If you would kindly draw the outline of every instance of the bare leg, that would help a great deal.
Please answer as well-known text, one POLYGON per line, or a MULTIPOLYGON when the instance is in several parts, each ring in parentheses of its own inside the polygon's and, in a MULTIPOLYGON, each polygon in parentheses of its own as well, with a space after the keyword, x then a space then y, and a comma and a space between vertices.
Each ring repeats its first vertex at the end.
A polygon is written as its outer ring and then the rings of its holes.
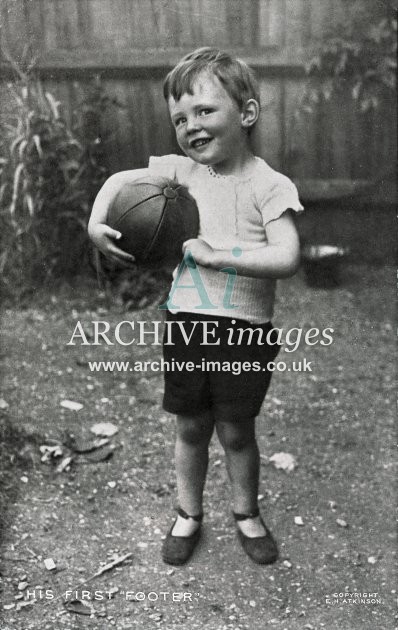
MULTIPOLYGON (((202 511, 202 499, 208 464, 208 447, 214 428, 214 420, 211 412, 207 411, 194 416, 177 416, 177 435, 175 449, 175 462, 179 505, 187 514, 196 515, 202 511)), ((200 524, 192 519, 185 519, 178 516, 172 534, 176 536, 190 536, 200 524)))
MULTIPOLYGON (((234 512, 247 514, 252 512, 257 506, 257 501, 259 481, 260 460, 258 447, 255 436, 255 418, 250 418, 239 423, 216 422, 216 429, 221 444, 225 452, 227 469, 232 486, 233 506, 234 512)), ((245 535, 251 537, 265 536, 265 530, 258 516, 236 523, 245 535)))

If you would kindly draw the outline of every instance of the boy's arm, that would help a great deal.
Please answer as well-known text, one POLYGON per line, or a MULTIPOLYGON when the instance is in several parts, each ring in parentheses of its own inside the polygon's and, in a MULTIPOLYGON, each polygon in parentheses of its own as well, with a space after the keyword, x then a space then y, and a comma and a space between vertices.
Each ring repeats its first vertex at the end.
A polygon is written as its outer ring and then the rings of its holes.
POLYGON ((257 278, 278 278, 289 277, 297 271, 300 260, 300 248, 298 234, 290 211, 286 211, 281 217, 268 223, 265 227, 267 239, 267 245, 253 250, 245 250, 238 256, 234 255, 231 251, 214 249, 204 241, 200 239, 191 239, 185 242, 183 247, 191 252, 195 261, 203 266, 221 270, 228 267, 233 267, 239 275, 257 278))
POLYGON ((132 182, 148 174, 148 169, 135 169, 137 170, 122 171, 111 176, 104 184, 97 195, 94 203, 88 225, 88 233, 91 239, 98 249, 105 255, 115 259, 120 262, 134 262, 134 257, 117 247, 114 241, 121 238, 121 233, 106 224, 109 207, 124 184, 132 182))

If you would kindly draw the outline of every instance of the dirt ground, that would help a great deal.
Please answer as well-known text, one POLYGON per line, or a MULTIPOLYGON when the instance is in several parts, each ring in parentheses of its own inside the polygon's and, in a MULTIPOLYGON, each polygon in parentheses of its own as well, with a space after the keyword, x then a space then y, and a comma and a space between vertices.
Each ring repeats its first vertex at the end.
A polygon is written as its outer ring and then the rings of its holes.
POLYGON ((393 627, 394 599, 395 531, 393 525, 394 485, 393 463, 394 379, 394 270, 353 265, 345 269, 342 285, 332 290, 308 289, 301 274, 280 283, 274 327, 334 328, 334 342, 329 346, 301 344, 295 354, 280 357, 287 361, 312 360, 312 372, 276 372, 258 423, 258 440, 262 457, 260 504, 265 519, 278 540, 282 557, 274 566, 263 567, 252 564, 237 542, 230 510, 229 487, 220 444, 213 438, 205 501, 205 518, 202 541, 189 564, 179 569, 166 566, 160 558, 161 541, 172 521, 176 494, 173 467, 173 417, 161 410, 162 375, 158 373, 90 372, 88 360, 146 360, 161 356, 159 346, 66 346, 79 319, 89 333, 94 320, 106 320, 115 325, 122 320, 161 320, 156 307, 126 313, 96 288, 94 281, 35 295, 23 308, 4 307, 2 317, 1 378, 2 486, 2 630, 49 629, 53 630, 129 628, 173 630, 183 625, 189 630, 250 630, 257 628, 288 630, 389 630, 393 627), (109 460, 95 463, 67 446, 68 434, 92 440, 91 425, 105 421, 114 423, 120 430, 110 439, 115 448, 109 460), (90 616, 69 612, 64 605, 66 591, 86 590, 94 613, 90 616), (281 451, 293 455, 298 465, 291 473, 276 468, 268 458, 281 451), (82 585, 108 563, 128 553, 133 554, 122 563, 82 585), (62 454, 43 462, 43 445, 58 446, 62 454), (372 603, 352 603, 344 593, 360 593, 372 603), (84 405, 79 411, 60 406, 65 399, 84 405), (68 455, 74 458, 62 473, 55 469, 68 455), (57 568, 48 571, 43 560, 52 558, 57 568))

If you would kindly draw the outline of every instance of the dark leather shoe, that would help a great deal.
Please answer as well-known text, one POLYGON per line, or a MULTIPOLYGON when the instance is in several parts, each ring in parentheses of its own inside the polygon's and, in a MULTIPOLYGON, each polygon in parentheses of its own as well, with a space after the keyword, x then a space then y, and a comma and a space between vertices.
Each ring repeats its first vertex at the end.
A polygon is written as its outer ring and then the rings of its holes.
POLYGON ((185 564, 192 554, 200 538, 201 530, 201 522, 203 518, 203 514, 193 516, 189 515, 179 507, 177 511, 180 516, 187 519, 192 518, 200 524, 191 536, 184 537, 182 536, 174 536, 172 533, 176 520, 175 520, 164 541, 162 549, 162 557, 164 562, 171 565, 178 566, 185 564))
MULTIPOLYGON (((266 532, 264 536, 251 538, 245 535, 238 526, 237 528, 237 532, 239 540, 246 554, 257 564, 271 564, 277 560, 278 556, 278 550, 277 545, 271 533, 268 529, 260 516, 261 522, 266 532)), ((240 514, 233 512, 236 522, 259 516, 259 510, 258 508, 249 514, 240 514)))

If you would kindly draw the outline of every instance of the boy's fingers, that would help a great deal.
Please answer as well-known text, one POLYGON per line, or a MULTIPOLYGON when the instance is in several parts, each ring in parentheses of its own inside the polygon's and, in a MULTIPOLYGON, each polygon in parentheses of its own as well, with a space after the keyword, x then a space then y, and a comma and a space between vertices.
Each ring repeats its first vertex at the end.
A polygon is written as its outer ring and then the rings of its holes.
POLYGON ((109 247, 109 254, 117 258, 127 262, 135 262, 135 257, 132 255, 113 245, 109 247))
POLYGON ((119 266, 123 268, 128 268, 132 269, 134 266, 132 262, 128 260, 126 260, 114 255, 111 255, 110 258, 112 260, 119 266))
POLYGON ((120 231, 114 229, 108 226, 105 226, 104 228, 104 232, 106 235, 107 236, 113 239, 118 240, 120 239, 122 235, 120 231))

